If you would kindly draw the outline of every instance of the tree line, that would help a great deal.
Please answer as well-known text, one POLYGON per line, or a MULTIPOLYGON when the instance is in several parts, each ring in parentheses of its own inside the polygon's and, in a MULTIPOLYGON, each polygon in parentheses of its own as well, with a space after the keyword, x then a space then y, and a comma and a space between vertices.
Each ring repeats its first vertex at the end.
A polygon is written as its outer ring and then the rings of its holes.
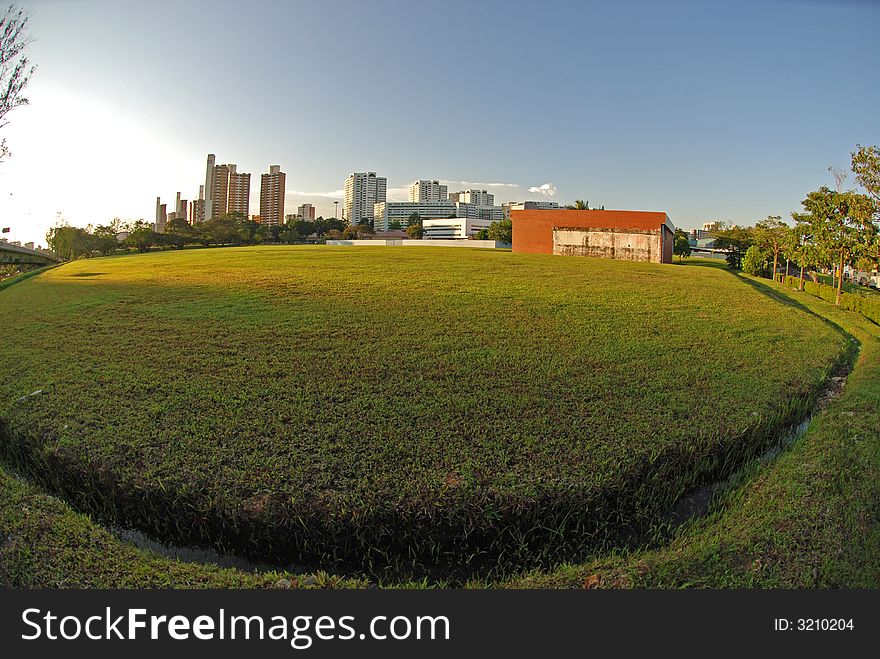
POLYGON ((769 216, 752 227, 722 225, 714 234, 714 247, 726 252, 728 266, 751 274, 769 276, 775 279, 783 259, 799 268, 801 282, 806 272, 817 282, 816 271, 827 269, 832 272, 832 285, 837 289, 836 304, 840 304, 844 270, 847 265, 857 271, 873 272, 880 269, 880 147, 858 145, 851 155, 851 167, 857 181, 865 193, 841 189, 845 176, 837 172, 838 185, 836 190, 823 186, 807 195, 801 203, 803 211, 792 213, 793 225, 783 222, 781 216, 769 216))
POLYGON ((242 213, 229 213, 192 225, 182 218, 176 218, 169 221, 162 232, 157 232, 153 224, 141 219, 125 223, 117 217, 107 224, 83 228, 64 225, 53 227, 47 234, 48 247, 60 258, 66 260, 112 254, 119 250, 148 251, 152 248, 180 249, 188 245, 208 246, 215 245, 252 245, 264 243, 293 244, 311 239, 324 239, 358 235, 363 231, 363 227, 347 227, 342 219, 318 217, 314 220, 295 220, 282 225, 266 225, 247 218, 242 213))

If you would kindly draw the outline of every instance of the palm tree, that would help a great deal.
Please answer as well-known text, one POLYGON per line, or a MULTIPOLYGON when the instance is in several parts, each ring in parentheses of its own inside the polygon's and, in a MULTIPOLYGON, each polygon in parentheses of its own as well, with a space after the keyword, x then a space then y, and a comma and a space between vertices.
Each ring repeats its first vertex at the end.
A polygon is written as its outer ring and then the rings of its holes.
POLYGON ((574 210, 589 210, 588 202, 580 199, 576 199, 574 203, 574 210))

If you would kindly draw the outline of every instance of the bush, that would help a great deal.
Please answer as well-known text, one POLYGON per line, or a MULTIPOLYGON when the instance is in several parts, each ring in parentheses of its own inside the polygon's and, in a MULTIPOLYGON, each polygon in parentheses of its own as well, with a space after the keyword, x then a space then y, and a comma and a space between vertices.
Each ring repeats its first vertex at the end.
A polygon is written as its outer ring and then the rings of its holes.
POLYGON ((756 245, 752 245, 747 250, 742 260, 742 269, 747 274, 757 276, 764 276, 766 273, 766 254, 756 245))
MULTIPOLYGON (((874 322, 880 325, 880 298, 865 297, 845 292, 841 292, 840 308, 857 312, 874 322)), ((833 287, 825 284, 817 283, 804 279, 803 290, 810 294, 832 303, 836 303, 837 290, 833 287)), ((799 288, 800 277, 785 277, 785 284, 795 289, 799 288)))

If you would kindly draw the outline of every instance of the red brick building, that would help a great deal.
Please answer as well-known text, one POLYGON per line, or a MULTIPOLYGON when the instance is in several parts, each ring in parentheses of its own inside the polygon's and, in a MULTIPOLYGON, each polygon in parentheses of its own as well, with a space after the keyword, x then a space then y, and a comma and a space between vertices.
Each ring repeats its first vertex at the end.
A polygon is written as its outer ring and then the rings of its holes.
POLYGON ((510 214, 512 222, 512 251, 517 252, 587 256, 647 262, 672 263, 675 229, 665 212, 656 212, 605 210, 575 210, 552 209, 548 210, 512 210, 510 214))

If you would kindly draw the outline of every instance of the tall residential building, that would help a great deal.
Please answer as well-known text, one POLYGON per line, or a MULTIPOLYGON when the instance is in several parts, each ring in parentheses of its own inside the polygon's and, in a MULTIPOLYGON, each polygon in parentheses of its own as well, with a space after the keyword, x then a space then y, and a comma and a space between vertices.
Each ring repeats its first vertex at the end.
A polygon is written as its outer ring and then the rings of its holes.
POLYGON ((448 190, 446 185, 442 185, 436 180, 418 180, 411 184, 409 188, 409 202, 416 202, 445 201, 448 199, 448 190))
POLYGON ((213 196, 214 190, 213 179, 215 164, 215 154, 208 154, 207 158, 206 175, 204 190, 205 194, 204 213, 204 220, 209 220, 213 218, 214 209, 213 208, 213 196))
POLYGON ((271 165, 268 173, 261 174, 260 211, 261 223, 268 225, 283 225, 285 200, 286 174, 280 171, 280 165, 271 165))
POLYGON ((156 197, 156 211, 154 227, 156 232, 160 233, 164 232, 165 227, 167 220, 167 211, 166 213, 167 204, 162 204, 160 197, 156 197))
POLYGON ((188 203, 186 199, 181 199, 181 193, 177 192, 176 196, 175 213, 176 218, 186 219, 187 217, 188 203))
POLYGON ((247 216, 249 208, 250 180, 250 174, 236 172, 236 164, 229 164, 215 165, 215 154, 209 154, 207 161, 205 192, 205 221, 224 214, 235 212, 242 213, 247 216))
POLYGON ((306 203, 301 205, 297 209, 297 216, 303 220, 310 221, 314 221, 316 216, 315 208, 311 203, 306 203))
POLYGON ((190 224, 194 225, 205 220, 205 199, 204 195, 205 191, 205 186, 201 184, 198 199, 190 203, 190 216, 189 220, 190 224))
POLYGON ((246 218, 249 213, 250 183, 250 173, 240 173, 236 171, 236 165, 230 163, 229 168, 229 179, 227 213, 241 213, 246 218))
POLYGON ((387 181, 385 177, 377 177, 375 172, 356 172, 351 174, 345 182, 344 193, 343 219, 350 224, 357 224, 363 219, 373 218, 374 204, 386 201, 387 181))
POLYGON ((226 164, 213 166, 210 179, 211 187, 206 189, 208 202, 206 202, 206 221, 228 213, 229 184, 230 180, 230 166, 226 164))
POLYGON ((480 190, 472 189, 466 191, 451 193, 448 198, 452 201, 473 204, 477 206, 494 206, 494 195, 489 193, 485 190, 480 190))

